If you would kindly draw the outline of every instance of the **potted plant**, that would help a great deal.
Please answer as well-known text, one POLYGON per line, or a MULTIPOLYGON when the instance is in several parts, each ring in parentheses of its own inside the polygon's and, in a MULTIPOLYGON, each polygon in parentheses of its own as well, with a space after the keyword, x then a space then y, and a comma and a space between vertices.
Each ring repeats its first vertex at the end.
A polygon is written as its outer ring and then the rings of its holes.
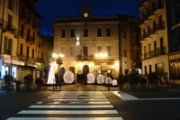
POLYGON ((143 89, 144 87, 145 89, 147 81, 145 77, 146 76, 140 76, 139 81, 143 89))
POLYGON ((139 83, 139 78, 137 74, 133 72, 134 73, 132 73, 128 75, 128 79, 130 86, 131 89, 135 89, 137 85, 138 81, 139 83))
POLYGON ((15 80, 14 82, 16 86, 16 90, 20 90, 20 86, 22 83, 23 82, 19 80, 15 80))
POLYGON ((26 89, 27 90, 31 90, 32 89, 33 77, 31 74, 29 74, 24 77, 24 82, 26 89))
POLYGON ((4 89, 8 90, 12 90, 14 88, 13 83, 14 77, 11 75, 5 75, 3 79, 4 79, 4 85, 5 83, 4 89))
POLYGON ((123 90, 124 78, 123 74, 119 74, 118 81, 117 82, 119 86, 119 90, 123 90))
POLYGON ((37 80, 35 82, 37 86, 37 90, 40 90, 43 83, 42 79, 40 77, 35 79, 37 80))
POLYGON ((157 85, 158 77, 156 73, 157 72, 151 72, 153 73, 149 73, 147 77, 148 79, 150 88, 158 88, 158 83, 157 85))
POLYGON ((168 83, 168 73, 166 72, 164 72, 162 76, 162 79, 164 83, 164 85, 167 85, 168 83))

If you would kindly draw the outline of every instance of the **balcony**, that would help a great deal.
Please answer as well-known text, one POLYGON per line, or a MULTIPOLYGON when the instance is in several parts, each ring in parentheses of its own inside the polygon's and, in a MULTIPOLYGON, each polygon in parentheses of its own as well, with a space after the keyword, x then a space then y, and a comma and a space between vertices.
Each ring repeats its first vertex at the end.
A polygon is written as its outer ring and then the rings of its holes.
POLYGON ((142 63, 142 61, 140 59, 136 58, 137 59, 134 59, 133 65, 138 68, 139 66, 141 69, 142 63))
POLYGON ((26 40, 26 42, 30 44, 30 45, 34 43, 35 40, 34 37, 33 37, 29 35, 27 35, 26 40))
POLYGON ((34 29, 39 29, 39 24, 38 23, 34 23, 33 26, 34 29))
POLYGON ((142 25, 143 23, 147 23, 149 21, 148 16, 148 14, 144 14, 142 17, 141 21, 142 25))
POLYGON ((43 63, 44 63, 44 62, 43 58, 41 58, 37 57, 36 62, 43 63))
POLYGON ((153 8, 148 10, 146 15, 146 19, 154 19, 152 18, 156 17, 157 13, 159 13, 163 11, 163 2, 159 2, 155 3, 153 7, 151 7, 153 8))
POLYGON ((153 29, 154 32, 161 31, 159 30, 164 30, 165 28, 165 21, 164 21, 160 24, 156 24, 153 29))
MULTIPOLYGON (((156 18, 157 13, 163 12, 163 1, 160 0, 154 4, 152 8, 153 9, 149 9, 146 14, 144 14, 141 20, 141 24, 146 23, 150 20, 154 18, 155 16, 156 18)), ((140 7, 146 6, 148 4, 149 0, 142 0, 142 3, 140 4, 144 4, 140 7)))
POLYGON ((149 37, 148 32, 147 32, 142 35, 141 36, 141 40, 143 40, 149 37))
POLYGON ((143 54, 143 59, 146 59, 154 57, 158 57, 158 56, 166 54, 166 46, 162 47, 160 47, 150 51, 143 54))
POLYGON ((77 55, 76 58, 77 61, 91 61, 95 58, 94 57, 93 55, 88 55, 90 56, 86 55, 86 56, 79 54, 81 55, 77 55))
POLYGON ((8 32, 14 35, 15 38, 18 38, 19 36, 19 29, 11 24, 8 24, 8 22, 4 20, 3 21, 1 17, 0 22, 0 30, 1 28, 3 32, 8 32))
POLYGON ((136 43, 135 45, 135 49, 141 49, 141 43, 136 43))
POLYGON ((157 24, 152 28, 149 29, 148 32, 145 33, 141 35, 141 40, 143 40, 147 38, 150 38, 151 36, 152 35, 159 31, 166 29, 165 28, 165 21, 163 21, 162 24, 157 24))
POLYGON ((154 34, 155 33, 153 28, 150 28, 148 31, 148 35, 150 36, 154 34))
POLYGON ((157 56, 166 54, 166 46, 157 48, 156 49, 154 52, 154 56, 157 56))
POLYGON ((21 61, 26 61, 26 56, 24 55, 19 54, 18 56, 18 60, 21 61))
POLYGON ((16 28, 16 27, 12 25, 8 25, 7 28, 7 30, 16 36, 20 35, 19 34, 18 28, 16 28))
POLYGON ((143 7, 144 6, 148 5, 150 1, 151 0, 140 0, 139 4, 140 2, 139 6, 139 10, 141 10, 143 7))
POLYGON ((21 13, 20 16, 20 20, 24 21, 26 24, 27 24, 29 20, 28 15, 24 13, 25 14, 21 13))
POLYGON ((163 1, 162 0, 158 0, 158 2, 154 4, 154 6, 152 8, 152 12, 155 13, 155 14, 163 11, 163 1))

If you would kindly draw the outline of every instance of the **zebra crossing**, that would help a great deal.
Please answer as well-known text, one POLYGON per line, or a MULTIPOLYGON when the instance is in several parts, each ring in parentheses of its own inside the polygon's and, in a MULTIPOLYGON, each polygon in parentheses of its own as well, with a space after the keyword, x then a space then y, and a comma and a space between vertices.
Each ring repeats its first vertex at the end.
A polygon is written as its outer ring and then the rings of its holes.
POLYGON ((100 91, 61 91, 46 98, 41 101, 40 101, 33 105, 31 105, 25 110, 23 110, 17 113, 16 117, 11 117, 6 120, 60 120, 89 120, 123 120, 123 118, 119 116, 118 112, 114 109, 113 105, 108 100, 100 91))

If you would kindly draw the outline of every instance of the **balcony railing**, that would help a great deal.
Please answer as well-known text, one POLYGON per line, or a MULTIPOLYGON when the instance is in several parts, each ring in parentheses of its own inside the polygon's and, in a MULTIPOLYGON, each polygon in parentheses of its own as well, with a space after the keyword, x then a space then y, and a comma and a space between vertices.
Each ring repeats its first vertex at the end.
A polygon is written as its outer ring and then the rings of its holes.
POLYGON ((20 19, 26 19, 27 21, 28 16, 24 13, 25 14, 21 13, 20 15, 20 19))
POLYGON ((138 67, 139 65, 139 67, 142 66, 142 61, 140 59, 136 58, 137 59, 134 59, 133 65, 138 67))
POLYGON ((29 19, 28 15, 24 13, 25 14, 21 13, 20 15, 20 19, 25 21, 26 24, 29 23, 29 19))
POLYGON ((147 59, 153 57, 157 57, 157 56, 166 54, 166 46, 162 47, 160 47, 155 49, 155 50, 150 51, 143 54, 143 59, 147 59))
POLYGON ((158 0, 158 2, 156 2, 152 8, 152 12, 156 12, 156 10, 161 9, 163 9, 163 1, 162 0, 158 0))
POLYGON ((148 32, 146 32, 142 35, 141 36, 141 40, 143 40, 149 36, 148 32))
MULTIPOLYGON (((152 8, 153 9, 149 9, 146 14, 143 15, 141 19, 141 20, 142 25, 145 21, 150 20, 150 16, 155 15, 156 15, 157 10, 162 10, 163 8, 163 1, 160 0, 154 4, 152 8)), ((139 3, 142 5, 144 3, 150 1, 148 0, 143 0, 139 3)))
POLYGON ((19 33, 19 29, 16 27, 14 25, 10 24, 6 21, 1 18, 0 19, 0 26, 3 31, 3 32, 7 32, 8 31, 15 35, 18 35, 19 33))
POLYGON ((154 28, 154 33, 156 31, 165 29, 165 21, 164 21, 160 24, 156 24, 154 28))
POLYGON ((139 5, 140 8, 145 2, 149 2, 151 0, 140 0, 139 5))
POLYGON ((26 56, 24 55, 19 54, 18 56, 18 60, 22 61, 26 61, 26 56))
POLYGON ((26 38, 26 42, 31 43, 29 44, 33 44, 35 40, 34 37, 33 37, 29 35, 27 35, 26 38))
POLYGON ((156 56, 166 54, 166 47, 158 47, 160 48, 156 48, 154 55, 156 56))
POLYGON ((164 30, 165 28, 165 21, 163 21, 162 24, 157 24, 152 28, 149 29, 147 33, 146 31, 142 36, 141 34, 141 40, 143 40, 151 35, 156 33, 156 32, 160 30, 164 30))
POLYGON ((78 61, 90 61, 94 59, 94 56, 92 55, 87 56, 89 55, 77 55, 76 58, 78 61))
POLYGON ((33 26, 33 28, 38 29, 39 28, 39 24, 38 23, 34 23, 33 26))
POLYGON ((37 57, 36 62, 44 63, 44 62, 43 58, 41 58, 37 57))

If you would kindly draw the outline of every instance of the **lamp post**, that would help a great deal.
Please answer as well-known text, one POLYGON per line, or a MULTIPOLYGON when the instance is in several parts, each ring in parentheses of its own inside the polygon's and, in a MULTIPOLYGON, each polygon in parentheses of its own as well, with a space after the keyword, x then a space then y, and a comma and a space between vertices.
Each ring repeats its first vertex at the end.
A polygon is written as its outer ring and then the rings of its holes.
MULTIPOLYGON (((56 64, 58 64, 59 65, 57 71, 57 75, 55 79, 58 79, 58 82, 60 83, 58 83, 59 85, 59 91, 61 88, 60 82, 62 81, 59 80, 60 79, 59 76, 60 76, 59 73, 60 69, 60 65, 64 63, 63 62, 64 54, 59 53, 61 54, 59 54, 53 53, 52 56, 56 62, 56 64)), ((53 82, 53 92, 54 90, 54 80, 53 82)), ((57 83, 56 82, 56 84, 57 84, 57 83)))

